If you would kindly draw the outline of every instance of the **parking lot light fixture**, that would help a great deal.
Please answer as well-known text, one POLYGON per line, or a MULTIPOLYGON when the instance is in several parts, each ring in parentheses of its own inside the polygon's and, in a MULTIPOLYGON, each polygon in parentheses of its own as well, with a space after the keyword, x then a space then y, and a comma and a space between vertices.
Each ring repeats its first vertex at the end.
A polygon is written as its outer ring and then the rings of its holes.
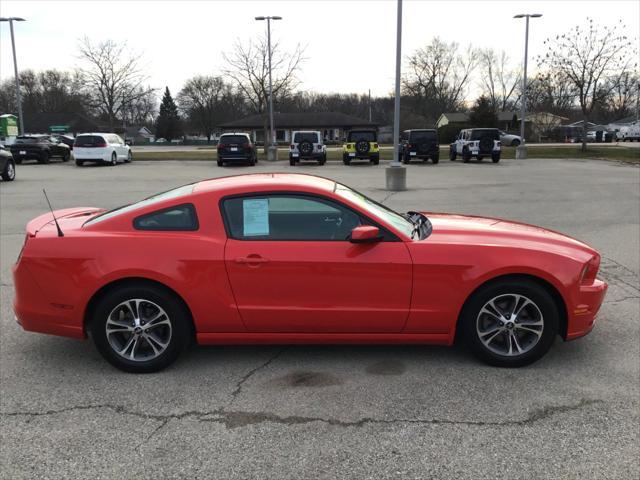
POLYGON ((516 159, 527 159, 527 153, 525 137, 525 126, 526 104, 527 71, 528 53, 529 18, 537 18, 542 17, 542 14, 518 14, 513 17, 515 19, 526 18, 525 39, 524 63, 522 84, 521 107, 521 122, 520 131, 521 143, 516 148, 516 159))
POLYGON ((269 88, 268 92, 269 96, 269 108, 270 130, 270 139, 269 146, 267 151, 268 159, 273 161, 277 160, 277 145, 275 135, 273 115, 272 80, 272 62, 271 39, 271 29, 270 24, 271 20, 281 20, 282 16, 256 16, 255 21, 267 21, 268 63, 269 84, 269 88))
POLYGON ((0 17, 0 22, 9 22, 10 28, 11 40, 13 57, 14 65, 14 69, 16 93, 16 99, 18 112, 19 122, 19 134, 22 135, 24 134, 24 121, 22 111, 20 88, 17 63, 15 44, 13 23, 14 21, 19 22, 25 21, 25 19, 20 17, 0 17))
POLYGON ((390 166, 385 170, 386 182, 386 189, 394 191, 401 191, 406 190, 406 170, 402 165, 400 158, 400 141, 399 137, 400 129, 400 88, 401 66, 402 59, 401 54, 402 22, 402 0, 397 0, 397 28, 396 51, 396 65, 395 88, 394 111, 393 144, 393 158, 390 166))

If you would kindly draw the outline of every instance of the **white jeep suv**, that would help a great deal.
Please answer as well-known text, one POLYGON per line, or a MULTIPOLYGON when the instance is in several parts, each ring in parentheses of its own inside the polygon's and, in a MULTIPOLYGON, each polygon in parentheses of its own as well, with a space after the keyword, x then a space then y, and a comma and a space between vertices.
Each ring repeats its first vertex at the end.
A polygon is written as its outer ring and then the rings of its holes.
POLYGON ((292 140, 290 147, 289 156, 290 165, 294 165, 301 160, 317 160, 319 165, 324 165, 327 157, 326 147, 323 143, 321 132, 317 131, 293 131, 292 140))
POLYGON ((500 133, 498 129, 492 128, 476 128, 462 130, 450 146, 450 161, 456 160, 457 156, 461 155, 464 163, 467 163, 473 156, 479 161, 483 160, 483 156, 490 156, 493 162, 496 163, 500 161, 501 149, 500 133))
POLYGON ((131 149, 119 135, 111 133, 88 133, 79 135, 75 138, 73 150, 76 165, 81 166, 86 162, 99 162, 108 164, 114 166, 119 162, 123 162, 127 163, 132 161, 132 156, 131 149))

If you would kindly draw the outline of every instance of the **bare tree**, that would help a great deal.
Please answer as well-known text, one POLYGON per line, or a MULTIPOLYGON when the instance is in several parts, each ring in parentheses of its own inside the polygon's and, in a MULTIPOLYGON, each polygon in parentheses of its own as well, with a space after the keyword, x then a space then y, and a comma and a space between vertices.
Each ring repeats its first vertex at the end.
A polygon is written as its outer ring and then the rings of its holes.
POLYGON ((474 49, 470 46, 460 54, 458 42, 447 43, 436 36, 430 44, 415 51, 408 59, 409 71, 403 80, 403 86, 406 93, 416 98, 424 116, 428 118, 434 118, 445 111, 454 111, 463 107, 466 95, 466 88, 478 61, 474 49))
MULTIPOLYGON (((261 38, 256 42, 250 41, 247 46, 237 40, 231 52, 223 54, 228 66, 224 73, 233 79, 238 89, 242 94, 250 107, 255 113, 264 115, 264 149, 267 150, 268 126, 268 118, 266 114, 269 91, 269 71, 268 58, 269 54, 266 38, 261 38)), ((272 90, 274 104, 292 94, 300 83, 296 76, 304 59, 304 49, 298 44, 293 52, 283 52, 278 42, 272 42, 271 46, 272 82, 272 90)))
POLYGON ((606 108, 612 119, 613 120, 629 115, 637 107, 640 85, 640 77, 637 72, 627 71, 622 71, 615 75, 609 79, 610 84, 607 89, 609 92, 606 102, 606 108))
POLYGON ((78 71, 89 95, 91 106, 101 115, 107 119, 111 129, 115 126, 117 118, 122 116, 126 107, 149 93, 151 89, 143 85, 148 78, 142 73, 138 55, 128 53, 125 43, 120 44, 110 40, 93 43, 85 36, 80 42, 79 47, 80 58, 86 66, 78 71))
POLYGON ((567 33, 548 39, 544 42, 548 49, 546 54, 538 59, 540 64, 555 72, 562 74, 572 83, 575 88, 584 121, 582 151, 586 150, 586 139, 587 123, 595 107, 603 103, 609 93, 608 78, 637 67, 637 54, 630 39, 624 33, 625 28, 621 20, 617 26, 599 26, 589 17, 587 27, 576 26, 567 33))
POLYGON ((221 76, 195 76, 187 81, 177 97, 178 105, 184 116, 188 118, 191 124, 207 137, 209 142, 217 125, 230 118, 230 114, 244 111, 242 104, 243 100, 234 90, 231 85, 225 82, 221 76))
MULTIPOLYGON (((559 115, 570 115, 575 110, 577 98, 575 86, 573 82, 562 72, 556 71, 552 72, 548 71, 543 71, 538 73, 535 77, 529 80, 527 86, 527 111, 532 112, 547 112, 559 115)), ((518 102, 522 95, 519 93, 518 102)))
POLYGON ((505 50, 498 53, 494 50, 490 48, 479 51, 479 62, 482 73, 481 78, 481 84, 484 94, 497 112, 504 111, 513 106, 517 97, 522 74, 520 67, 512 68, 509 63, 509 58, 505 50))

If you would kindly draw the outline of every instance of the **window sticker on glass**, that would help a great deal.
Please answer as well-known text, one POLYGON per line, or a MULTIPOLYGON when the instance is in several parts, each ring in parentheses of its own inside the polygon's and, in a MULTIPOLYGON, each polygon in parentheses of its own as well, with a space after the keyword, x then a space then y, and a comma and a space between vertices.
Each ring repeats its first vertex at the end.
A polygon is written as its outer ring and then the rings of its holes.
POLYGON ((262 236, 269 235, 269 199, 245 199, 243 202, 243 236, 262 236))

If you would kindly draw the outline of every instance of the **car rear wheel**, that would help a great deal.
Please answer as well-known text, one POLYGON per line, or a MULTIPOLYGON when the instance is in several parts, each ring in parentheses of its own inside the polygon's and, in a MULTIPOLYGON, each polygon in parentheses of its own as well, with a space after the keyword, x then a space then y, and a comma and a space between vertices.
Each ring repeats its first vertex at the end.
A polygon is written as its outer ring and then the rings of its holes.
POLYGON ((15 178, 15 165, 13 161, 8 159, 5 166, 4 171, 0 174, 1 178, 5 181, 13 181, 15 178))
POLYGON ((449 157, 450 161, 455 161, 457 157, 457 153, 455 149, 454 148, 450 148, 449 157))
POLYGON ((469 147, 464 147, 463 150, 462 155, 463 161, 464 163, 468 163, 470 161, 471 157, 471 153, 468 148, 469 147))
POLYGON ((483 156, 479 155, 478 154, 477 159, 480 163, 483 159, 483 156))
POLYGON ((521 141, 517 139, 513 139, 515 140, 512 140, 511 145, 512 147, 516 147, 520 145, 521 141))
POLYGON ((350 165, 350 159, 348 155, 347 154, 343 154, 343 161, 344 165, 350 165))
POLYGON ((294 158, 292 157, 291 156, 289 160, 290 166, 295 166, 296 162, 294 158))
POLYGON ((500 160, 500 154, 492 154, 492 162, 494 163, 498 163, 500 160))
POLYGON ((433 165, 434 164, 438 164, 439 162, 439 155, 434 155, 432 158, 433 165))
POLYGON ((116 166, 117 164, 117 156, 115 152, 113 152, 111 156, 110 165, 111 166, 116 166))
POLYGON ((402 160, 404 164, 410 164, 411 157, 410 156, 408 153, 405 153, 403 156, 402 160))
POLYGON ((132 285, 109 292, 98 303, 90 320, 89 330, 97 349, 108 362, 121 370, 134 373, 149 373, 161 370, 174 362, 186 345, 191 337, 190 321, 180 301, 172 294, 159 287, 143 285, 137 286, 132 285))
POLYGON ((462 331, 465 341, 476 356, 488 364, 501 367, 519 367, 527 365, 541 358, 551 347, 558 332, 559 324, 559 313, 553 298, 542 286, 531 280, 503 280, 481 287, 466 304, 460 318, 462 331))
POLYGON ((77 166, 83 166, 84 162, 85 161, 80 160, 76 160, 75 162, 77 166))
POLYGON ((371 162, 374 165, 378 165, 379 163, 379 156, 374 156, 376 157, 372 157, 371 162))
POLYGON ((38 163, 47 164, 50 162, 50 153, 47 151, 43 151, 40 156, 38 160, 38 163))

